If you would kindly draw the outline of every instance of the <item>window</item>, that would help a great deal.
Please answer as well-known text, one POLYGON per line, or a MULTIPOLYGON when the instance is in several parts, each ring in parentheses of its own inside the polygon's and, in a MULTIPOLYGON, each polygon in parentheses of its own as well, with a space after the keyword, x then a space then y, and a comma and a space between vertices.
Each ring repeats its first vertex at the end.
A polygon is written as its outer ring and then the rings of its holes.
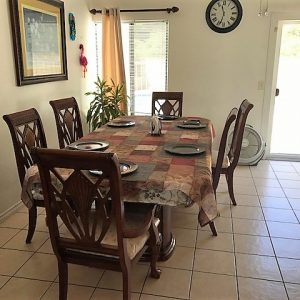
MULTIPOLYGON (((151 114, 152 91, 163 91, 167 90, 168 76, 168 30, 169 26, 167 21, 135 21, 133 22, 122 22, 122 35, 126 77, 127 85, 127 92, 130 97, 129 104, 129 109, 131 114, 151 114)), ((96 48, 97 58, 96 58, 98 74, 101 78, 102 68, 102 62, 101 58, 102 48, 102 28, 101 23, 96 23, 96 48)))

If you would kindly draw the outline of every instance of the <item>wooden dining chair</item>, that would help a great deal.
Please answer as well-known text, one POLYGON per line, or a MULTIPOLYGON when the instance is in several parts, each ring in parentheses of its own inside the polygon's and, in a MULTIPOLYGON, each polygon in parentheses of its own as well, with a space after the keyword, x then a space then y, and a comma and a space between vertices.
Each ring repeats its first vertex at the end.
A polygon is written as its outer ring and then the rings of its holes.
POLYGON ((213 183, 213 187, 215 194, 218 185, 221 173, 222 168, 227 168, 229 165, 229 160, 227 154, 225 154, 227 142, 228 134, 230 128, 232 124, 236 119, 238 113, 238 109, 237 108, 233 108, 230 112, 226 120, 224 128, 222 134, 220 142, 218 151, 214 150, 212 152, 212 171, 213 183))
POLYGON ((67 98, 55 100, 49 102, 53 109, 55 117, 58 137, 59 142, 59 146, 61 149, 76 141, 82 137, 83 135, 82 125, 81 121, 80 114, 77 102, 74 97, 70 97, 72 98, 67 98))
MULTIPOLYGON (((238 163, 239 158, 242 145, 243 135, 246 122, 248 115, 250 111, 254 106, 246 98, 241 104, 238 111, 236 118, 232 139, 229 150, 225 156, 221 154, 225 152, 227 136, 229 127, 227 128, 225 123, 224 134, 224 140, 221 139, 220 150, 220 155, 215 156, 218 160, 212 163, 213 167, 213 185, 215 192, 219 182, 220 174, 224 174, 227 182, 229 195, 233 205, 236 205, 233 186, 233 178, 235 169, 238 163)), ((235 109, 233 109, 227 120, 230 125, 233 121, 233 117, 236 113, 235 109)))
MULTIPOLYGON (((42 123, 39 115, 35 108, 26 110, 2 116, 9 128, 13 144, 19 178, 21 185, 22 186, 27 169, 34 165, 34 162, 30 152, 33 147, 47 148, 47 143, 42 123)), ((35 199, 33 198, 33 206, 29 210, 29 219, 28 232, 26 240, 26 243, 30 243, 35 232, 37 216, 37 207, 44 207, 44 200, 39 198, 35 199)))
POLYGON ((38 165, 44 194, 47 218, 52 247, 58 261, 59 279, 59 300, 67 300, 68 280, 68 263, 113 270, 122 272, 123 282, 123 299, 130 300, 131 290, 132 268, 133 263, 137 262, 149 245, 151 255, 151 277, 160 278, 160 272, 156 265, 159 253, 160 241, 157 227, 159 222, 154 216, 155 207, 151 204, 141 204, 138 210, 136 205, 133 211, 124 210, 120 170, 119 163, 116 154, 80 151, 44 149, 36 148, 32 153, 38 165), (98 170, 101 174, 97 177, 90 177, 88 170, 98 170), (59 215, 64 225, 59 227, 57 219, 59 215), (70 204, 70 198, 72 202, 72 208, 70 204))
POLYGON ((182 115, 183 93, 184 92, 153 92, 152 95, 152 115, 161 115, 176 116, 181 117, 182 115))

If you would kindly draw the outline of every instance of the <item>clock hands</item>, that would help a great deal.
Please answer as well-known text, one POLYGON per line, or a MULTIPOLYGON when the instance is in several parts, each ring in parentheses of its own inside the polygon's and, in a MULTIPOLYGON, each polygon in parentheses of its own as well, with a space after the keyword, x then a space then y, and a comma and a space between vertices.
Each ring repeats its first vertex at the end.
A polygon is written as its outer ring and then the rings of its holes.
POLYGON ((220 22, 221 24, 225 15, 224 6, 222 4, 222 10, 223 14, 220 22))

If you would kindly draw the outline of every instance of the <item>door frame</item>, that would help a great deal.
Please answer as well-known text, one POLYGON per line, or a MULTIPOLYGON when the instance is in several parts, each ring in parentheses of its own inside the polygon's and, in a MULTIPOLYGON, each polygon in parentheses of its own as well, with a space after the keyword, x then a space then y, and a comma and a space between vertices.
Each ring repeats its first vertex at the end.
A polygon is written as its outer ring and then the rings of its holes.
POLYGON ((270 148, 271 140, 273 123, 273 119, 275 100, 275 96, 277 81, 280 50, 281 40, 282 26, 285 22, 300 21, 300 13, 290 12, 285 13, 272 13, 270 22, 269 37, 267 56, 267 61, 265 83, 265 90, 263 103, 262 126, 262 132, 267 141, 269 141, 266 146, 266 152, 265 156, 267 159, 290 160, 300 160, 300 155, 286 154, 270 154, 270 148))

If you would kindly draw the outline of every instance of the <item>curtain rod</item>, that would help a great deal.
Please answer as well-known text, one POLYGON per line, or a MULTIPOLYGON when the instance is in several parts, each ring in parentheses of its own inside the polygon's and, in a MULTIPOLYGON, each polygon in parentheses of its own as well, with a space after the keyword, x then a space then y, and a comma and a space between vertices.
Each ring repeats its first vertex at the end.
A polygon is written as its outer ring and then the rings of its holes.
MULTIPOLYGON (((171 12, 175 13, 179 11, 179 8, 177 7, 171 7, 173 8, 157 9, 121 9, 120 12, 156 12, 165 11, 170 14, 171 12)), ((102 13, 102 10, 92 9, 91 8, 90 13, 93 14, 102 13)))

